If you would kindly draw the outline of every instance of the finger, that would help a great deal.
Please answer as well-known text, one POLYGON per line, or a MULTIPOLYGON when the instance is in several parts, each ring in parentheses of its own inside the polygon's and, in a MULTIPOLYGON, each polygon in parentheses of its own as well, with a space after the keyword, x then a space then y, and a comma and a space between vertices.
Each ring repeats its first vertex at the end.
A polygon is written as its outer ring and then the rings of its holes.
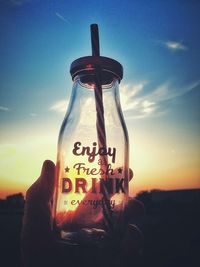
POLYGON ((51 201, 53 196, 54 189, 55 177, 55 165, 52 161, 48 160, 46 160, 43 164, 42 170, 41 173, 39 180, 41 192, 42 193, 45 200, 47 201, 51 201))
POLYGON ((134 198, 130 199, 128 203, 125 208, 125 213, 124 211, 125 219, 128 221, 126 222, 131 222, 131 221, 140 217, 144 215, 145 213, 145 209, 143 203, 139 201, 134 198))
POLYGON ((34 200, 34 203, 37 199, 38 200, 43 203, 43 202, 47 202, 51 201, 53 194, 55 178, 55 166, 53 162, 49 160, 45 160, 43 164, 40 176, 34 184, 27 190, 26 197, 26 201, 28 202, 34 200))
POLYGON ((129 181, 131 181, 134 176, 133 170, 130 168, 129 169, 129 181))
POLYGON ((144 237, 142 233, 139 228, 135 225, 131 224, 129 224, 125 233, 124 237, 122 241, 121 246, 123 253, 125 253, 128 258, 130 259, 132 258, 134 254, 141 254, 143 249, 144 243, 144 237))
POLYGON ((54 180, 55 172, 55 166, 53 162, 49 160, 46 160, 43 164, 41 174, 37 181, 28 189, 26 196, 26 200, 24 218, 24 227, 28 227, 28 226, 33 228, 37 226, 37 228, 41 228, 42 225, 41 222, 44 222, 49 225, 50 217, 50 201, 52 197, 53 191, 54 180))
POLYGON ((46 259, 45 251, 51 250, 51 246, 53 238, 51 232, 51 212, 50 201, 52 197, 53 191, 54 180, 55 172, 55 166, 53 162, 48 160, 43 163, 41 174, 37 181, 28 189, 26 196, 26 201, 23 222, 23 226, 21 236, 22 254, 24 263, 28 266, 35 266, 33 265, 34 260, 40 258, 42 261, 46 259))
POLYGON ((21 238, 23 254, 25 255, 27 259, 32 258, 40 253, 41 246, 42 247, 48 246, 52 240, 51 227, 51 208, 50 201, 52 197, 53 191, 54 180, 55 172, 55 164, 51 161, 48 160, 43 163, 41 174, 37 181, 29 188, 26 195, 26 199, 21 238))

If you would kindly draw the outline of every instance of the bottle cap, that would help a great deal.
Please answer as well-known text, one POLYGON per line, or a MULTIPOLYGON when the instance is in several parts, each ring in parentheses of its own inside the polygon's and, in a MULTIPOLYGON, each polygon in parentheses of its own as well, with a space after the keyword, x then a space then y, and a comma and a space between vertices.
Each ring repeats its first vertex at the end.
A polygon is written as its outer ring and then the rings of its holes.
POLYGON ((99 56, 85 56, 87 57, 83 57, 79 58, 72 62, 70 69, 70 70, 71 75, 73 80, 75 76, 79 74, 90 74, 94 73, 95 70, 100 70, 101 74, 101 77, 102 81, 106 82, 111 76, 115 76, 119 81, 120 82, 123 77, 123 68, 121 64, 117 61, 113 59, 107 57, 99 56))

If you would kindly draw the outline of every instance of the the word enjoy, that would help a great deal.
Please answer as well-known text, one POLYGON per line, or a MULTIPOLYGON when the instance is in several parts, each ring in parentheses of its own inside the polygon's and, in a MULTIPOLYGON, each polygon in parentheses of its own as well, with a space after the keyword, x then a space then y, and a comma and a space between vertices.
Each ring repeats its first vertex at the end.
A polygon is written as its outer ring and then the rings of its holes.
POLYGON ((98 148, 96 142, 93 142, 93 146, 92 147, 86 146, 82 146, 81 142, 75 142, 74 145, 74 149, 73 147, 72 153, 77 156, 81 156, 87 155, 88 157, 88 161, 90 162, 94 162, 96 156, 100 155, 101 156, 108 156, 112 157, 112 163, 115 163, 116 155, 116 148, 107 147, 102 147, 98 148))

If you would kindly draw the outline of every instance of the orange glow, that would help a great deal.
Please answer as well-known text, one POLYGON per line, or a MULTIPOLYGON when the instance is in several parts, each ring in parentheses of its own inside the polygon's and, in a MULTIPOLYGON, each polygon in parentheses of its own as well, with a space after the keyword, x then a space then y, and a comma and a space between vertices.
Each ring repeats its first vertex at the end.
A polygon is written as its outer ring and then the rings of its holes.
MULTIPOLYGON (((163 143, 164 140, 148 135, 148 138, 145 136, 133 134, 129 132, 131 146, 130 159, 130 166, 136 175, 130 184, 130 195, 134 195, 141 190, 160 189, 165 189, 200 188, 200 164, 199 160, 200 156, 195 145, 187 144, 183 147, 177 143, 176 148, 171 148, 170 141, 163 143)), ((56 145, 57 141, 57 134, 48 135, 35 135, 35 133, 25 138, 17 138, 17 140, 11 144, 0 144, 0 198, 3 198, 10 194, 21 192, 25 195, 25 192, 35 180, 39 177, 43 161, 46 159, 50 159, 55 162, 57 151, 56 145)), ((80 199, 84 198, 84 194, 80 194, 80 199)), ((73 176, 75 174, 71 173, 69 174, 73 176)), ((75 209, 74 205, 71 210, 75 209)))

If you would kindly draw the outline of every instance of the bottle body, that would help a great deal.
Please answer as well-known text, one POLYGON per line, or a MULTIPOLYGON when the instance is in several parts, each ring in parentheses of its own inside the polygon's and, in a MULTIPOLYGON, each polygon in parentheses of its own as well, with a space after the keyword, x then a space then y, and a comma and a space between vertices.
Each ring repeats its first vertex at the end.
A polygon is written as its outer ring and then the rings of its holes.
POLYGON ((54 202, 54 226, 59 238, 68 241, 78 243, 88 242, 88 234, 94 242, 100 239, 107 233, 112 231, 119 227, 120 220, 123 220, 123 211, 128 199, 129 165, 129 151, 128 134, 120 106, 118 81, 115 77, 108 83, 102 85, 102 89, 104 113, 104 119, 106 134, 106 145, 100 146, 98 131, 102 131, 97 118, 97 104, 95 100, 95 83, 93 83, 93 77, 81 75, 77 75, 74 81, 70 103, 59 134, 56 173, 56 180, 54 202))

